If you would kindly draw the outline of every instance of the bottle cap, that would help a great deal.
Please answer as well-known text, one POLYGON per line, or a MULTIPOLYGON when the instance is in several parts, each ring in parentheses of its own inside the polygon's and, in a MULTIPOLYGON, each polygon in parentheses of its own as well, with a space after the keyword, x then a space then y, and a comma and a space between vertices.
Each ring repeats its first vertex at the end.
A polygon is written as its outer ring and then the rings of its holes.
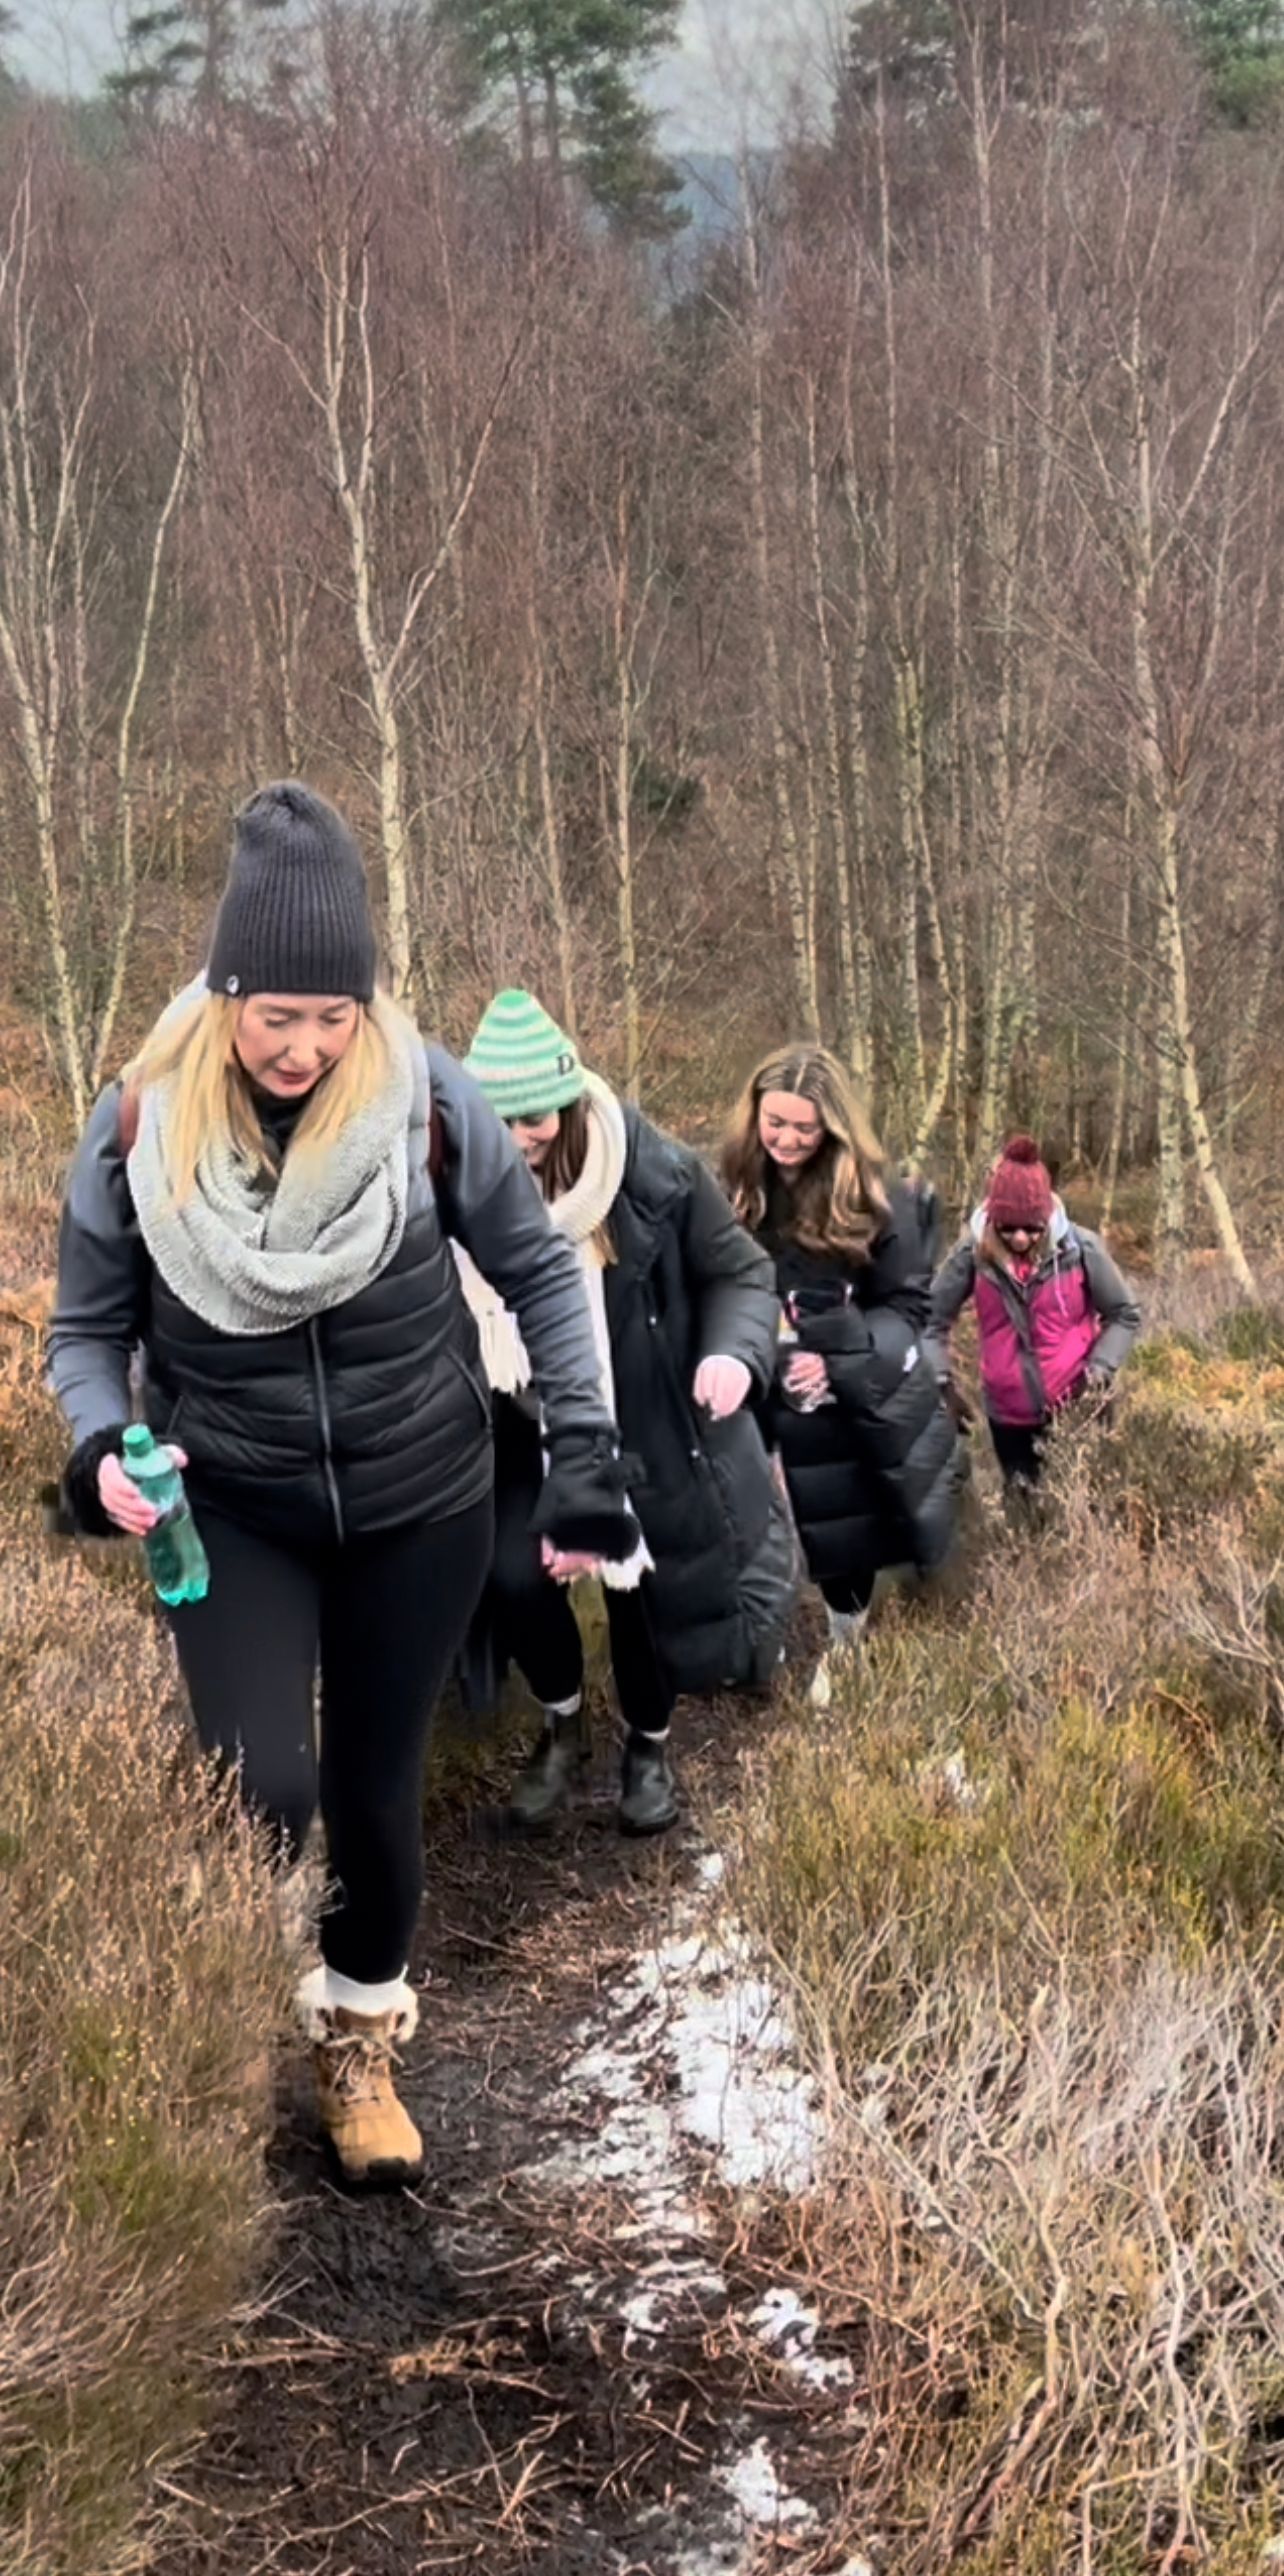
POLYGON ((146 1424, 131 1424, 124 1430, 122 1442, 123 1451, 128 1457, 142 1458, 150 1454, 153 1445, 151 1431, 146 1424))

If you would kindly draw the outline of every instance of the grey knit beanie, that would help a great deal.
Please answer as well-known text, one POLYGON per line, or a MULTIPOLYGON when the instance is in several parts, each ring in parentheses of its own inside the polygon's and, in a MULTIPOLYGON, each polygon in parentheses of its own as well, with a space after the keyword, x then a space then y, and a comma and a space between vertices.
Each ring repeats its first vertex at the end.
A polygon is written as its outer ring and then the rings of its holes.
POLYGON ((211 991, 243 998, 258 992, 346 996, 369 1003, 375 991, 376 945, 364 868, 355 840, 335 808, 304 784, 288 781, 268 785, 251 796, 237 815, 231 867, 214 930, 206 977, 211 991))

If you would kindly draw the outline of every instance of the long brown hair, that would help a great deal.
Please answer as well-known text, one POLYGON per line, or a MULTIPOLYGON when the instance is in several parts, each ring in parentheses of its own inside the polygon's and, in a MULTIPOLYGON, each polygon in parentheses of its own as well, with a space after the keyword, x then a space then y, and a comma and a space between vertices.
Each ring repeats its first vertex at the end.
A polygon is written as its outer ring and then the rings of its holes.
MULTIPOLYGON (((546 1202, 551 1202, 566 1195, 579 1179, 587 1156, 589 1143, 589 1100, 586 1092, 559 1111, 558 1133, 535 1177, 546 1202)), ((608 1217, 594 1230, 592 1239, 603 1267, 611 1266, 617 1257, 608 1217)))
POLYGON ((813 1157, 801 1169, 790 1197, 790 1236, 806 1249, 863 1261, 891 1211, 885 1182, 886 1161, 880 1141, 845 1069, 827 1049, 795 1046, 766 1056, 750 1077, 733 1114, 723 1152, 723 1176, 735 1213, 752 1234, 761 1231, 768 1211, 769 1159, 759 1133, 760 1104, 766 1094, 779 1091, 805 1099, 816 1111, 824 1132, 813 1157))

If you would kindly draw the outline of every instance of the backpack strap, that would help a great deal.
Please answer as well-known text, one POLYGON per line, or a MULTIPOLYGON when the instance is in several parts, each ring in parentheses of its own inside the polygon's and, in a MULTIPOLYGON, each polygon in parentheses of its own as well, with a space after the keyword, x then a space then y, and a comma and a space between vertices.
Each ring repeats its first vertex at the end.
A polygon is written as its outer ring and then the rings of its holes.
MULTIPOLYGON (((117 1136, 120 1153, 127 1158, 137 1141, 140 1119, 140 1104, 137 1089, 124 1084, 120 1093, 117 1117, 117 1136)), ((430 1107, 427 1160, 428 1175, 434 1185, 440 1180, 446 1164, 446 1143, 444 1125, 434 1102, 430 1107)))

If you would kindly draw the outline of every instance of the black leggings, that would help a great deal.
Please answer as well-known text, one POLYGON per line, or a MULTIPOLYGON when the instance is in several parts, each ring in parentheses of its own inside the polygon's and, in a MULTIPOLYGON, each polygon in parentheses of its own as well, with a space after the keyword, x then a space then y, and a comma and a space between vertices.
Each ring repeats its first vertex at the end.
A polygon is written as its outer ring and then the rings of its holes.
POLYGON ((407 1962, 422 1889, 422 1770, 433 1706, 482 1590, 492 1539, 490 1497, 449 1521, 416 1523, 323 1549, 292 1549, 203 1509, 198 1516, 211 1570, 207 1598, 169 1613, 201 1746, 239 1768, 244 1803, 269 1826, 284 1859, 298 1857, 319 1803, 336 1895, 320 1926, 323 1957, 335 1970, 360 1983, 382 1983, 400 1975, 407 1962), (318 1666, 321 1685, 319 1742, 314 1698, 318 1666))
POLYGON ((872 1601, 877 1578, 877 1569, 866 1567, 846 1576, 822 1579, 818 1587, 827 1606, 838 1614, 857 1615, 866 1610, 872 1601))
POLYGON ((1034 1486, 1039 1483, 1044 1466, 1049 1428, 1049 1423, 1032 1426, 1002 1424, 990 1416, 989 1429, 996 1457, 1006 1486, 1014 1485, 1034 1486))
MULTIPOLYGON (((502 1651, 521 1671, 538 1700, 546 1706, 572 1700, 582 1687, 584 1664, 582 1643, 568 1591, 550 1579, 542 1567, 539 1544, 529 1529, 544 1477, 539 1429, 517 1404, 500 1397, 495 1406, 496 1470, 496 1533, 487 1609, 502 1651)), ((654 1640, 648 1582, 629 1592, 603 1586, 613 1670, 621 1713, 630 1731, 662 1734, 669 1723, 676 1694, 662 1668, 654 1640)))

